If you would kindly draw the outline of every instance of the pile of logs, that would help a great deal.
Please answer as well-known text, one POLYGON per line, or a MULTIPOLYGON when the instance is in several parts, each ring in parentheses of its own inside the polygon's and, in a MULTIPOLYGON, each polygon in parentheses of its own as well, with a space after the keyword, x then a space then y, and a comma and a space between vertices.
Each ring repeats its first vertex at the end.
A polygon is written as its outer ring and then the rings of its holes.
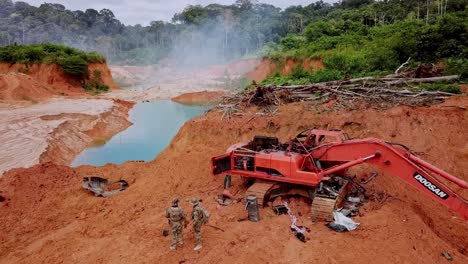
POLYGON ((331 100, 335 100, 342 106, 351 105, 357 102, 361 103, 363 102, 377 108, 385 108, 397 105, 425 106, 441 102, 454 94, 440 91, 428 91, 420 89, 415 86, 422 83, 431 83, 443 81, 450 81, 457 80, 460 76, 454 75, 450 76, 423 78, 393 78, 389 77, 379 78, 369 77, 339 81, 301 85, 279 86, 272 85, 266 86, 259 86, 255 85, 252 89, 247 90, 242 93, 226 97, 221 107, 227 109, 229 115, 238 111, 242 107, 254 105, 264 108, 272 106, 278 106, 286 103, 304 101, 323 103, 331 100))

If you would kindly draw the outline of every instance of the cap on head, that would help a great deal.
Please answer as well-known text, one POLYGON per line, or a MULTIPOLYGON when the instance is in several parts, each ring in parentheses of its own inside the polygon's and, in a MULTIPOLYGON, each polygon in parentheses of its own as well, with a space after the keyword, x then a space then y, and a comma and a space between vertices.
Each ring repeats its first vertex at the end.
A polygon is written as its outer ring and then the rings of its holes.
POLYGON ((172 204, 173 206, 177 206, 179 202, 179 198, 175 197, 177 198, 175 198, 172 200, 172 204))
POLYGON ((199 203, 199 199, 197 198, 192 198, 188 201, 193 205, 198 205, 199 203))

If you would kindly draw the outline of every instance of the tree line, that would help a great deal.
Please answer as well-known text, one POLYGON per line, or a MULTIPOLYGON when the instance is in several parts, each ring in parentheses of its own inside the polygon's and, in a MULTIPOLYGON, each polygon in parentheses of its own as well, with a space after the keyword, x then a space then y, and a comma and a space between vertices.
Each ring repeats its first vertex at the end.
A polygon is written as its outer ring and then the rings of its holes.
POLYGON ((171 22, 157 20, 150 22, 148 26, 136 25, 125 25, 118 20, 110 9, 97 10, 91 9, 72 11, 59 4, 46 3, 36 7, 20 1, 0 0, 0 45, 29 44, 48 42, 66 45, 89 51, 98 51, 111 61, 132 64, 153 63, 168 57, 188 63, 203 61, 207 63, 225 61, 257 53, 267 44, 278 43, 287 46, 301 45, 304 38, 308 41, 315 41, 320 39, 322 35, 341 35, 330 31, 342 30, 359 32, 409 19, 418 20, 425 24, 433 24, 437 18, 453 12, 466 10, 466 3, 462 0, 385 0, 381 1, 367 0, 342 0, 334 4, 318 1, 306 6, 292 6, 283 10, 272 5, 252 0, 239 0, 231 5, 210 4, 206 6, 190 5, 179 13, 175 14, 171 22))

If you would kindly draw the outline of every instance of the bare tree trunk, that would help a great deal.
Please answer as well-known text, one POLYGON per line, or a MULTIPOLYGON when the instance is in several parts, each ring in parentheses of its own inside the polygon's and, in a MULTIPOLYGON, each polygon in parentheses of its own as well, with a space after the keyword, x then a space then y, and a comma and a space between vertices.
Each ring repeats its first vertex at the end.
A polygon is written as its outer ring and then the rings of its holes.
POLYGON ((439 1, 441 0, 437 0, 437 14, 438 16, 440 12, 439 1))
POLYGON ((447 4, 448 0, 446 0, 445 5, 445 6, 444 10, 445 8, 444 12, 444 16, 446 14, 447 10, 447 4))
POLYGON ((428 24, 429 14, 429 0, 426 0, 427 13, 426 16, 426 26, 428 24))
POLYGON ((22 24, 22 43, 24 46, 25 42, 25 32, 24 21, 22 24))

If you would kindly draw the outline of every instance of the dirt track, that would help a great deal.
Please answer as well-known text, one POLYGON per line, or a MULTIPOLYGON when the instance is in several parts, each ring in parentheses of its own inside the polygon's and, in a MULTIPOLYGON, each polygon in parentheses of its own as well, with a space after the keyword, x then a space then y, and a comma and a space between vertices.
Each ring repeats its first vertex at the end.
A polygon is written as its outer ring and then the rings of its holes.
MULTIPOLYGON (((289 217, 275 217, 268 208, 261 211, 262 221, 258 223, 236 221, 246 216, 242 204, 218 208, 212 197, 221 191, 222 179, 210 176, 210 157, 223 153, 230 144, 249 139, 256 134, 276 135, 286 140, 305 128, 343 129, 352 137, 374 137, 407 145, 424 159, 462 179, 468 180, 468 144, 466 130, 468 126, 468 97, 455 97, 441 105, 425 108, 396 107, 385 111, 368 110, 343 112, 329 112, 327 108, 312 110, 301 104, 282 106, 277 116, 260 116, 253 118, 256 110, 230 121, 221 121, 221 113, 213 112, 186 123, 170 145, 156 160, 148 163, 128 163, 117 166, 71 168, 47 163, 28 169, 13 169, 0 180, 0 194, 7 199, 0 206, 1 213, 0 230, 0 263, 234 263, 447 263, 440 253, 447 251, 454 257, 453 263, 467 263, 468 224, 455 214, 390 175, 380 174, 372 183, 370 191, 390 194, 384 203, 371 202, 366 205, 362 216, 354 219, 362 224, 355 232, 339 234, 329 230, 321 224, 311 225, 305 205, 293 202, 296 212, 302 212, 301 223, 311 228, 310 241, 301 244, 289 230, 289 217), (223 233, 209 227, 204 228, 204 249, 199 253, 193 252, 194 239, 190 230, 185 230, 185 247, 177 252, 169 252, 169 239, 161 235, 168 225, 162 214, 174 195, 184 200, 198 195, 211 212, 211 224, 227 230, 223 233), (109 198, 96 198, 80 188, 81 177, 89 175, 98 175, 115 179, 123 178, 130 182, 130 188, 119 195, 109 198)), ((236 188, 242 193, 239 180, 235 178, 236 188)), ((183 206, 188 210, 189 204, 183 201, 183 206)))

